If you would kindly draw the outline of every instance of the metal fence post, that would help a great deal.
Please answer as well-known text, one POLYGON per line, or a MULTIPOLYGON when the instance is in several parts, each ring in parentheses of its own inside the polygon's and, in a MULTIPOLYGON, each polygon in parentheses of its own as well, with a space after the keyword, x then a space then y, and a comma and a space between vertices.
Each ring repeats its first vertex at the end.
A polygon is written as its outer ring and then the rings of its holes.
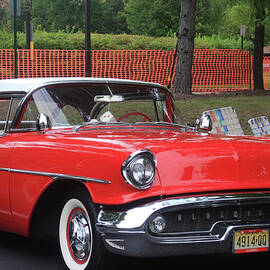
POLYGON ((85 0, 85 76, 87 77, 91 77, 91 70, 92 66, 91 59, 91 36, 90 17, 90 0, 85 0))
POLYGON ((13 10, 14 18, 13 22, 14 30, 14 64, 15 78, 18 78, 18 60, 17 43, 17 0, 13 0, 13 10))

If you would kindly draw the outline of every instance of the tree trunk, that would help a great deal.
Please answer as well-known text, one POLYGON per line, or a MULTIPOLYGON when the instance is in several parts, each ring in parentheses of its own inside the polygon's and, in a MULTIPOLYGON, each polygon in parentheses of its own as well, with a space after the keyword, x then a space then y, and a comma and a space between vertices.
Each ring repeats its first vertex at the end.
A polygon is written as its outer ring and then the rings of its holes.
POLYGON ((253 71, 254 87, 254 91, 259 90, 264 90, 263 69, 263 57, 264 43, 265 27, 263 21, 265 17, 265 10, 263 1, 259 0, 254 0, 256 16, 255 24, 255 28, 254 49, 254 56, 253 71))
POLYGON ((174 83, 174 91, 183 94, 190 95, 192 86, 192 67, 194 46, 195 28, 196 4, 197 0, 181 0, 181 7, 179 27, 178 42, 177 51, 178 55, 175 74, 174 83))

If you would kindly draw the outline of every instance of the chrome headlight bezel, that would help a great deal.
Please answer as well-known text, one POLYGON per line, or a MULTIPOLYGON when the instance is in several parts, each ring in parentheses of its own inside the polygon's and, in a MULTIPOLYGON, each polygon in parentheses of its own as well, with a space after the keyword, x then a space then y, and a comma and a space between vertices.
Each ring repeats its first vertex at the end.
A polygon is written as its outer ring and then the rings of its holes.
POLYGON ((124 162, 121 167, 121 171, 125 181, 126 182, 135 188, 139 190, 145 190, 151 187, 155 179, 156 170, 157 162, 156 158, 152 151, 148 150, 139 150, 130 155, 124 162))

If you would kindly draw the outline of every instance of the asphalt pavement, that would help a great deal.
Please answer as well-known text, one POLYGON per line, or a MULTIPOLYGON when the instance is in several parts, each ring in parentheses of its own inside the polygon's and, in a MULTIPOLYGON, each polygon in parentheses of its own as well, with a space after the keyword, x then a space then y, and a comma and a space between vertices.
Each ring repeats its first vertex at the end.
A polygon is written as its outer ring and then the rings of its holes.
MULTIPOLYGON (((225 255, 216 255, 218 254, 203 256, 185 256, 170 258, 140 259, 117 257, 118 265, 111 265, 108 270, 117 270, 126 268, 129 269, 132 265, 132 269, 163 270, 180 269, 188 267, 193 267, 206 268, 207 270, 218 269, 222 266, 225 269, 231 269, 244 268, 246 270, 253 270, 258 268, 267 266, 269 263, 270 254, 266 253, 257 253, 259 254, 241 255, 233 255, 229 254, 225 255)), ((56 248, 50 244, 34 240, 28 239, 14 235, 0 232, 0 270, 61 270, 65 269, 62 265, 56 248)))

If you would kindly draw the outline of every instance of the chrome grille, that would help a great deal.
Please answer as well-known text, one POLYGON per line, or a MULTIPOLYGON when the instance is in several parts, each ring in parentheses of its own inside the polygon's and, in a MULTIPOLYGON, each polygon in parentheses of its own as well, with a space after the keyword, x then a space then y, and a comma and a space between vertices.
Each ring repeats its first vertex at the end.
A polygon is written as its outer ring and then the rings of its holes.
POLYGON ((217 206, 198 208, 191 209, 177 210, 169 212, 162 213, 166 220, 166 229, 161 233, 164 234, 177 233, 210 231, 214 224, 219 222, 226 223, 252 224, 254 223, 259 224, 270 223, 270 204, 257 204, 255 205, 246 205, 236 206, 232 205, 224 206, 217 206))

